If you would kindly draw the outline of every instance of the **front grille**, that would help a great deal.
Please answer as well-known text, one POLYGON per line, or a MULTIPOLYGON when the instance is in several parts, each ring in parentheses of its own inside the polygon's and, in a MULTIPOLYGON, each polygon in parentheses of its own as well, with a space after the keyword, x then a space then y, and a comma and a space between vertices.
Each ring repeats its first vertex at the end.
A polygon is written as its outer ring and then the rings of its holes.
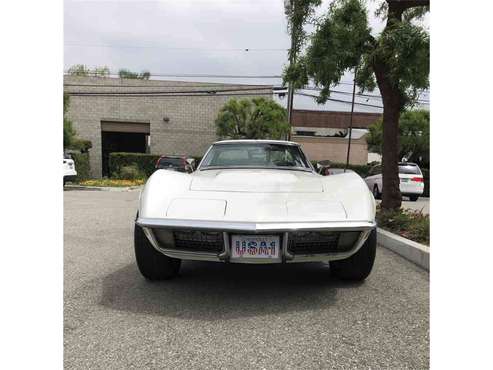
POLYGON ((174 242, 174 248, 178 250, 183 250, 201 252, 208 252, 219 253, 224 250, 224 241, 222 232, 215 232, 180 230, 176 230, 173 232, 174 242))
POLYGON ((318 254, 343 251, 338 248, 340 233, 314 232, 310 231, 308 232, 294 232, 289 234, 288 243, 288 249, 291 254, 297 255, 318 254))

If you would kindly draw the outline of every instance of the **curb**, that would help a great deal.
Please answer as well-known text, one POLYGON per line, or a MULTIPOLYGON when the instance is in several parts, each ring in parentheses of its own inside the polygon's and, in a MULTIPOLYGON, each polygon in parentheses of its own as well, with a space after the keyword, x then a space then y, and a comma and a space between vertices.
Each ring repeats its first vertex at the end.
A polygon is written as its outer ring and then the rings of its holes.
POLYGON ((429 272, 429 258, 430 248, 427 246, 402 237, 377 227, 377 238, 379 245, 396 253, 429 272))
POLYGON ((65 189, 72 190, 80 190, 101 191, 112 191, 117 192, 130 191, 138 189, 139 189, 143 186, 120 187, 104 187, 92 186, 72 185, 65 185, 64 191, 65 189))

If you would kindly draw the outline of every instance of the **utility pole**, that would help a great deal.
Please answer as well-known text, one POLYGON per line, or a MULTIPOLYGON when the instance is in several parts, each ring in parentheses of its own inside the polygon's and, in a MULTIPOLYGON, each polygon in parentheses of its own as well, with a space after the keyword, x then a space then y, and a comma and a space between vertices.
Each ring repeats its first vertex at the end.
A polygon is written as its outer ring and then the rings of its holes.
MULTIPOLYGON (((292 123, 292 117, 294 94, 294 87, 292 81, 289 81, 288 86, 288 92, 287 107, 289 130, 287 139, 289 140, 291 139, 292 123)), ((291 41, 291 45, 289 63, 289 68, 294 64, 296 60, 296 56, 293 51, 295 47, 294 28, 295 27, 291 26, 291 35, 290 33, 291 41)), ((295 0, 285 0, 284 2, 286 14, 293 14, 295 10, 295 0)))
POLYGON ((349 165, 349 161, 351 144, 352 129, 355 100, 356 81, 355 80, 357 70, 355 67, 353 82, 352 102, 351 106, 351 110, 349 128, 348 146, 347 151, 347 156, 346 165, 344 171, 345 173, 349 165))

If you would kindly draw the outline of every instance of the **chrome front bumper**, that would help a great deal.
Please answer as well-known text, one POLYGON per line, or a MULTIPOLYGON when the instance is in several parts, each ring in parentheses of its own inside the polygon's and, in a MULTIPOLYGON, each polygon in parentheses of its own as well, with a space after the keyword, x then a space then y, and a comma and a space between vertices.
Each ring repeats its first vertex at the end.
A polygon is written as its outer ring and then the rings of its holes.
POLYGON ((158 251, 170 257, 187 260, 264 264, 275 263, 318 262, 326 262, 336 260, 346 259, 358 251, 367 239, 370 233, 376 226, 376 222, 312 222, 280 223, 254 223, 211 221, 164 219, 142 218, 136 219, 136 224, 143 228, 145 234, 154 248, 158 251), (288 249, 289 233, 296 231, 317 231, 315 230, 346 231, 361 231, 359 238, 352 248, 346 252, 299 255, 292 255, 288 249), (223 253, 197 252, 164 248, 160 246, 153 232, 155 228, 176 229, 190 229, 208 231, 222 231, 224 240, 224 248, 223 253), (280 259, 254 259, 230 260, 231 253, 230 238, 231 233, 265 234, 269 233, 282 234, 282 252, 280 259))

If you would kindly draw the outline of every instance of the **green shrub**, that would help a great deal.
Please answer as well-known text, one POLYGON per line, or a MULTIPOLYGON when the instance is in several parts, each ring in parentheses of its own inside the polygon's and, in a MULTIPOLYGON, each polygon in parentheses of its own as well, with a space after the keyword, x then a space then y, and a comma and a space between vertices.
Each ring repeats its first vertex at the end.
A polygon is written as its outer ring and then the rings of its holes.
POLYGON ((119 172, 116 177, 120 179, 132 180, 137 179, 142 179, 146 177, 144 173, 134 164, 130 165, 124 166, 121 167, 119 172))
POLYGON ((77 172, 76 181, 81 181, 89 178, 90 176, 90 168, 89 153, 85 152, 87 153, 71 153, 71 155, 75 163, 75 168, 77 172))
POLYGON ((71 143, 68 149, 77 150, 83 153, 87 153, 92 147, 92 142, 89 140, 74 138, 71 143))
POLYGON ((135 166, 141 174, 145 177, 149 177, 155 170, 155 165, 157 161, 160 157, 160 155, 141 153, 114 152, 109 154, 109 172, 111 175, 111 177, 119 177, 121 173, 121 168, 128 166, 135 166))

